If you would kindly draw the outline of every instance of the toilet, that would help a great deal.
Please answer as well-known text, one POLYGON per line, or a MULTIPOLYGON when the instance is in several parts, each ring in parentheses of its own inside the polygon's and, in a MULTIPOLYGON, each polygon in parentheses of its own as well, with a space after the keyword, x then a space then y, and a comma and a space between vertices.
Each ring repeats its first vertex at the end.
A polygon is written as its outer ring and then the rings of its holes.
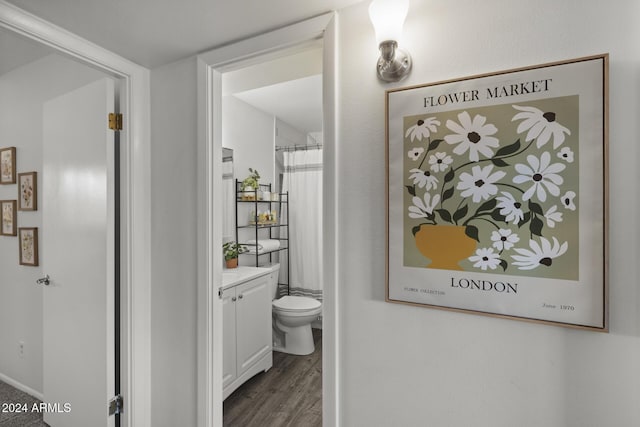
POLYGON ((296 355, 307 355, 313 353, 315 349, 311 327, 311 323, 316 320, 322 311, 322 304, 313 298, 287 295, 277 299, 278 293, 278 282, 279 264, 274 264, 269 267, 272 272, 271 281, 273 298, 272 305, 273 327, 273 350, 296 355))

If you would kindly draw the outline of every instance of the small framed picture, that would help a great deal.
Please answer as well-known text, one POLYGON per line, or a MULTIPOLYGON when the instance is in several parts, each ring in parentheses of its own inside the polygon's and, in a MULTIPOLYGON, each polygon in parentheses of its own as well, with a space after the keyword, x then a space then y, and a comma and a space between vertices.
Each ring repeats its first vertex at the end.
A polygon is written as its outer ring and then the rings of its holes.
POLYGON ((19 204, 18 209, 21 211, 37 211, 37 172, 27 172, 18 174, 19 192, 19 204))
POLYGON ((27 266, 39 266, 38 245, 38 228, 22 228, 22 227, 18 229, 19 231, 19 264, 27 266))
POLYGON ((8 147, 6 148, 0 148, 0 184, 16 184, 16 147, 8 147))
POLYGON ((2 200, 0 203, 1 225, 0 230, 0 235, 11 236, 17 236, 17 217, 16 200, 2 200))

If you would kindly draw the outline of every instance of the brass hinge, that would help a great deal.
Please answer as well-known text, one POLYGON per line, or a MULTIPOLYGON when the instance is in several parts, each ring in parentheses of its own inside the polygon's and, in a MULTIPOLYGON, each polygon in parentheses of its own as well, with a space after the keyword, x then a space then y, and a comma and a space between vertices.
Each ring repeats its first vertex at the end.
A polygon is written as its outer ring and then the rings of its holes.
POLYGON ((117 395, 109 402, 108 413, 109 411, 109 416, 122 414, 123 410, 123 398, 121 395, 117 395))
POLYGON ((118 131, 123 129, 123 118, 122 114, 112 113, 110 113, 108 119, 109 129, 118 131))

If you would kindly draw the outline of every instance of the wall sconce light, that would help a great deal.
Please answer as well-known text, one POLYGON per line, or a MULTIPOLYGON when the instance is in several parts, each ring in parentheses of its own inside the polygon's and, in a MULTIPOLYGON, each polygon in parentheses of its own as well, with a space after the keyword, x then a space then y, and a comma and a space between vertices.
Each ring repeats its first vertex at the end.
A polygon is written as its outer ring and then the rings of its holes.
POLYGON ((412 60, 409 54, 405 51, 398 48, 398 41, 401 37, 404 22, 408 13, 409 5, 409 0, 373 0, 369 7, 369 15, 375 30, 377 41, 381 55, 377 63, 377 72, 380 79, 386 82, 393 82, 400 81, 408 75, 412 66, 412 60))

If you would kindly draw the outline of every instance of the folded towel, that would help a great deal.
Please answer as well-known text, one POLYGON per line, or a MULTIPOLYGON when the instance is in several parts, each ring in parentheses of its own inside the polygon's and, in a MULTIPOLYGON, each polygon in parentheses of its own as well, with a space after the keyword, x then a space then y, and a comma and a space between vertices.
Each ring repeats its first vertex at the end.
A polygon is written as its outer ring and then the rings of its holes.
POLYGON ((259 239, 258 241, 252 240, 247 241, 247 248, 249 253, 256 253, 256 249, 258 253, 274 251, 280 249, 280 241, 273 239, 259 239))

